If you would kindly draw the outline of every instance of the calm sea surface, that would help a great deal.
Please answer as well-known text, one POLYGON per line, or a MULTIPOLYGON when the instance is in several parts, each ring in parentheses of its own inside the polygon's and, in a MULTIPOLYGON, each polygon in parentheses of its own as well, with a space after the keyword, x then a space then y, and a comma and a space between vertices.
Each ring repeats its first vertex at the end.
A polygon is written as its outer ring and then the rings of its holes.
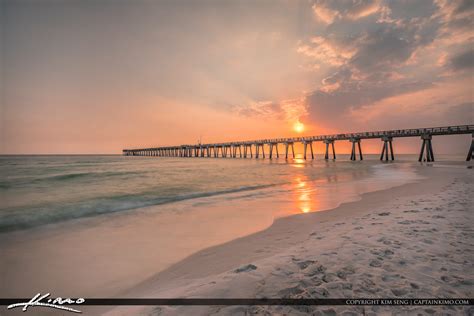
POLYGON ((347 157, 342 157, 336 162, 294 160, 218 159, 196 159, 108 156, 2 156, 0 160, 0 200, 0 231, 8 231, 83 217, 135 209, 147 206, 167 204, 179 201, 230 194, 237 192, 250 192, 256 200, 264 188, 267 196, 270 188, 279 192, 290 191, 304 183, 308 184, 341 183, 370 178, 380 178, 386 181, 398 181, 411 178, 409 168, 400 164, 382 164, 372 156, 372 161, 354 162, 347 161, 347 157))

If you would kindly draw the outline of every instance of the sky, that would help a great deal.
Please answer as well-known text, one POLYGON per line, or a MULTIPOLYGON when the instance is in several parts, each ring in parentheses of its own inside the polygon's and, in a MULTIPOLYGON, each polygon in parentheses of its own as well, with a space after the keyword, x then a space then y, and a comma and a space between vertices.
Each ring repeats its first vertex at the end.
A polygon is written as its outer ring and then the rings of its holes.
MULTIPOLYGON (((396 0, 286 1, 190 0, 0 0, 0 154, 120 153, 123 148, 132 148, 197 143, 200 139, 203 143, 278 137, 440 126, 474 123, 473 97, 474 39, 474 0, 396 0), (293 128, 298 121, 305 125, 300 135, 293 128)), ((435 153, 467 153, 471 135, 434 138, 435 153)), ((395 141, 395 151, 406 153, 419 151, 420 139, 395 141)), ((363 145, 366 152, 380 152, 381 142, 370 141, 363 145)), ((349 144, 340 144, 341 151, 349 151, 349 144)))

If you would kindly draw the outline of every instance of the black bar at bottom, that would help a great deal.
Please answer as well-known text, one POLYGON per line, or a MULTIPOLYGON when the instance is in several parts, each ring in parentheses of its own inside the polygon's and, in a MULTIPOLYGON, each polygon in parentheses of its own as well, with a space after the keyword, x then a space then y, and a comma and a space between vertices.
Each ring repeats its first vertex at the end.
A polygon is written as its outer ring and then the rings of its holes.
MULTIPOLYGON (((381 298, 321 299, 301 298, 303 299, 281 298, 185 298, 85 298, 83 303, 79 304, 64 304, 64 306, 74 306, 78 307, 87 305, 92 306, 130 306, 151 305, 155 306, 159 305, 180 306, 198 306, 221 305, 231 306, 234 305, 366 305, 462 305, 474 305, 474 299, 470 298, 421 298, 417 299, 391 298, 381 298)), ((32 298, 0 298, 0 305, 8 305, 29 302, 32 298)), ((78 299, 71 299, 75 301, 78 299)))

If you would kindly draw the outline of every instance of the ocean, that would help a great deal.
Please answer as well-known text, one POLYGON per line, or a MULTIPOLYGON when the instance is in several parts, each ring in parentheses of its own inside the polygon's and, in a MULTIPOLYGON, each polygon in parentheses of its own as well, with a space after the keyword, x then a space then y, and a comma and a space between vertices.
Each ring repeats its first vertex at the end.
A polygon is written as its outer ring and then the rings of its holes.
POLYGON ((359 200, 364 193, 386 189, 423 179, 416 171, 419 166, 414 155, 398 155, 396 162, 380 162, 377 155, 365 155, 365 161, 350 162, 348 155, 339 155, 337 161, 295 159, 174 158, 76 155, 72 156, 0 156, 0 250, 4 260, 0 261, 0 268, 4 272, 4 282, 0 282, 0 292, 6 297, 28 297, 32 288, 71 297, 89 296, 108 297, 122 293, 199 251, 262 231, 269 227, 278 219, 293 215, 330 210, 344 203, 359 200))
POLYGON ((0 197, 2 202, 0 206, 0 231, 9 231, 74 219, 136 209, 148 206, 166 204, 212 196, 224 196, 232 193, 241 192, 253 193, 256 200, 263 189, 274 188, 274 191, 292 191, 291 183, 303 179, 307 183, 343 183, 373 177, 375 182, 378 177, 386 178, 387 183, 410 179, 408 168, 385 167, 376 160, 360 162, 350 162, 341 157, 336 163, 318 160, 314 161, 274 159, 196 159, 110 156, 2 156, 0 160, 0 197))

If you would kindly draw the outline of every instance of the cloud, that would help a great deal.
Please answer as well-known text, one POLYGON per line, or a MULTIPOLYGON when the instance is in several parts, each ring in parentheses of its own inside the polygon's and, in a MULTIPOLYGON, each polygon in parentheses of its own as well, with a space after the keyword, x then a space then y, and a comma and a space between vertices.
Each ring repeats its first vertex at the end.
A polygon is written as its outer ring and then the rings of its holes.
POLYGON ((242 105, 233 106, 233 110, 238 114, 244 116, 251 117, 255 117, 257 116, 269 118, 281 118, 282 114, 282 110, 279 104, 275 103, 271 101, 253 101, 246 104, 242 105))
POLYGON ((449 64, 451 68, 457 71, 460 70, 468 70, 472 71, 472 68, 474 68, 474 52, 473 48, 468 50, 460 53, 452 57, 449 64))
POLYGON ((355 50, 350 41, 345 41, 340 39, 336 40, 329 38, 330 37, 325 38, 321 36, 315 36, 310 39, 309 43, 301 45, 297 48, 297 52, 301 53, 308 57, 312 58, 320 63, 327 63, 334 66, 340 66, 347 62, 347 60, 353 56, 355 52, 355 50))
POLYGON ((319 0, 314 3, 312 8, 316 17, 317 21, 327 24, 331 24, 340 19, 347 19, 356 20, 377 13, 381 8, 379 0, 341 0, 337 1, 319 0))
MULTIPOLYGON (((385 99, 418 92, 435 87, 436 83, 446 79, 446 74, 443 69, 447 65, 456 70, 471 68, 473 63, 473 51, 465 49, 466 44, 454 48, 462 53, 453 54, 453 49, 446 41, 440 42, 442 38, 447 39, 446 28, 453 27, 453 20, 462 20, 468 15, 465 10, 471 10, 473 6, 462 1, 458 1, 453 5, 447 1, 379 1, 317 1, 313 8, 322 20, 326 22, 325 28, 307 40, 300 43, 297 51, 311 59, 326 70, 325 75, 318 86, 305 96, 309 114, 312 119, 331 126, 334 117, 350 118, 358 109, 380 103, 385 99)), ((470 31, 471 38, 474 33, 470 31)))
POLYGON ((352 19, 357 19, 361 18, 377 13, 381 8, 381 2, 379 1, 351 1, 351 5, 347 8, 346 12, 346 16, 352 19))
MULTIPOLYGON (((319 89, 307 96, 307 100, 310 116, 314 120, 324 122, 329 122, 334 125, 333 120, 339 120, 344 117, 350 116, 352 111, 364 106, 370 105, 378 101, 391 97, 422 90, 431 87, 431 83, 425 82, 398 82, 392 85, 367 83, 356 81, 351 81, 348 83, 339 83, 340 88, 333 91, 326 91, 323 89, 319 89)), ((343 126, 347 122, 341 121, 343 126)))
POLYGON ((451 118, 457 122, 461 122, 471 123, 474 119, 474 102, 470 101, 472 102, 465 102, 454 106, 447 109, 445 115, 451 118))
POLYGON ((330 9, 323 1, 318 1, 318 2, 314 4, 312 8, 313 8, 314 13, 317 20, 326 24, 331 24, 338 17, 340 17, 340 14, 335 10, 330 9))
POLYGON ((438 11, 433 16, 440 20, 441 25, 440 38, 445 40, 448 44, 463 43, 467 41, 472 42, 473 38, 474 20, 474 5, 472 0, 436 0, 435 2, 438 7, 438 11))
MULTIPOLYGON (((433 108, 429 103, 437 101, 436 113, 425 112, 420 108, 417 115, 427 121, 442 122, 442 112, 452 118, 454 96, 430 99, 435 91, 445 89, 447 82, 456 81, 458 85, 464 84, 465 77, 457 78, 460 72, 468 73, 472 68, 474 57, 472 46, 474 39, 474 32, 464 25, 471 25, 474 11, 472 1, 449 1, 439 0, 359 1, 353 0, 330 1, 316 0, 311 7, 315 18, 313 27, 297 41, 296 51, 303 58, 301 69, 313 76, 313 84, 300 96, 295 95, 296 102, 287 102, 274 99, 270 102, 261 104, 255 110, 255 103, 247 110, 262 116, 270 116, 285 119, 299 116, 286 114, 294 106, 298 115, 306 115, 315 126, 344 128, 349 124, 360 124, 360 118, 375 115, 380 122, 394 118, 399 123, 403 123, 402 117, 410 114, 411 108, 392 114, 390 107, 397 107, 393 100, 416 101, 420 98, 426 98, 422 103, 425 109, 433 108)), ((456 98, 457 104, 465 104, 471 95, 462 90, 460 99, 456 98)), ((454 90, 454 86, 450 85, 449 89, 454 90)))
POLYGON ((300 120, 308 115, 307 106, 304 98, 299 98, 295 99, 286 99, 278 102, 268 101, 253 101, 246 104, 234 106, 233 109, 238 115, 250 117, 258 117, 266 119, 273 119, 284 120, 288 122, 292 122, 300 120))
POLYGON ((366 31, 357 41, 357 51, 348 63, 355 67, 360 71, 391 71, 396 68, 403 66, 414 61, 413 57, 418 50, 431 44, 436 37, 437 27, 428 22, 428 20, 416 20, 406 21, 402 23, 398 21, 394 23, 376 23, 375 26, 366 31))

